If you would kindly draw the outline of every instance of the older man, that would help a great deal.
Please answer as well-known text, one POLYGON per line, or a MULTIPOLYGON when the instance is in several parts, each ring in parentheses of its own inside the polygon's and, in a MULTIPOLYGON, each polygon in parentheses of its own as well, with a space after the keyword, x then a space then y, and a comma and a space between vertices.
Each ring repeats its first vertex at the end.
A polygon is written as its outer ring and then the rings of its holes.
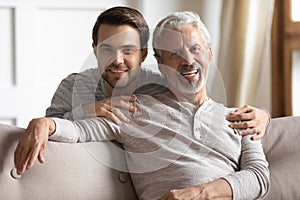
POLYGON ((16 151, 15 158, 16 165, 19 170, 30 160, 41 151, 40 147, 46 147, 49 134, 51 139, 66 142, 77 142, 115 140, 123 144, 126 154, 127 164, 139 199, 252 199, 263 197, 269 189, 269 173, 268 166, 260 141, 251 141, 250 136, 241 136, 237 134, 230 128, 225 116, 233 110, 215 102, 206 95, 206 78, 213 56, 210 46, 210 35, 198 15, 190 12, 180 12, 168 16, 159 23, 154 33, 154 39, 155 55, 158 61, 160 71, 165 74, 169 82, 170 88, 168 92, 154 96, 142 95, 136 95, 137 100, 133 104, 138 110, 133 114, 126 109, 122 112, 132 121, 119 126, 106 118, 91 118, 82 120, 72 121, 56 118, 43 118, 35 120, 33 124, 43 124, 43 129, 38 130, 39 144, 35 146, 29 146, 21 140, 16 151))

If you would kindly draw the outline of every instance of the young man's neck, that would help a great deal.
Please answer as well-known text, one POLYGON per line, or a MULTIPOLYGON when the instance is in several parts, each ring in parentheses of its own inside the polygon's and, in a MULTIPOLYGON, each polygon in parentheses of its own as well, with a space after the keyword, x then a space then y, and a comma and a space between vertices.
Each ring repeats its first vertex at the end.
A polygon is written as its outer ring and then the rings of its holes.
POLYGON ((114 94, 114 96, 125 95, 132 95, 137 88, 137 86, 138 84, 136 80, 130 82, 128 86, 127 84, 125 87, 118 88, 114 87, 108 83, 108 82, 104 80, 104 87, 108 95, 111 96, 114 94))

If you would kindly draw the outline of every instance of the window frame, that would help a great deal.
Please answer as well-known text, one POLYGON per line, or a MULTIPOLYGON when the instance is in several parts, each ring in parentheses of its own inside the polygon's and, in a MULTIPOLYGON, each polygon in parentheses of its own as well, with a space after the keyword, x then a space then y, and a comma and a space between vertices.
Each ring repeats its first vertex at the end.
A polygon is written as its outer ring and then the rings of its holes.
POLYGON ((275 0, 274 14, 273 18, 272 33, 272 117, 278 117, 289 116, 293 115, 292 88, 292 54, 293 50, 300 50, 300 22, 296 22, 292 21, 292 11, 291 7, 292 3, 291 0, 275 0))

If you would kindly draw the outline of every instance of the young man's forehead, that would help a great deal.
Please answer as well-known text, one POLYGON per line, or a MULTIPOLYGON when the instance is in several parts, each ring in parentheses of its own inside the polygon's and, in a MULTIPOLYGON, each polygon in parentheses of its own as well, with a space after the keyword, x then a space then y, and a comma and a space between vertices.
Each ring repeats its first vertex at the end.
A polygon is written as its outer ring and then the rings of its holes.
POLYGON ((140 45, 140 36, 138 31, 130 26, 126 25, 118 25, 120 26, 114 25, 116 26, 110 25, 105 25, 99 28, 98 39, 99 43, 107 44, 108 45, 115 46, 134 45, 139 47, 140 45))

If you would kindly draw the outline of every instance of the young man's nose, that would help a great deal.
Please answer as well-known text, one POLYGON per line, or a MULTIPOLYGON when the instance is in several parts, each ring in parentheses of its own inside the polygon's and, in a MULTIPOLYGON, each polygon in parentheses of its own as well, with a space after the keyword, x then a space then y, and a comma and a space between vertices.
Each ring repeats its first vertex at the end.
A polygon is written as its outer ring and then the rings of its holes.
POLYGON ((124 62, 124 54, 123 54, 120 52, 116 52, 115 57, 113 63, 116 65, 125 63, 124 62))

